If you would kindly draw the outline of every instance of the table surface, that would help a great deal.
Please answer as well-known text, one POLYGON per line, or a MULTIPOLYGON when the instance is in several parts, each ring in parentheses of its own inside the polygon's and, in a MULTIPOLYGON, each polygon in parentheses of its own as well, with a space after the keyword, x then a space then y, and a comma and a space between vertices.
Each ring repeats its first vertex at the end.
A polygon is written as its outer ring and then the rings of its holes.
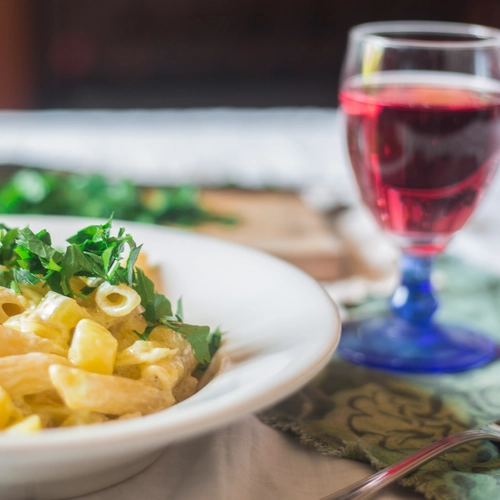
MULTIPOLYGON (((155 463, 138 475, 110 488, 77 498, 80 500, 134 500, 138 498, 180 500, 216 499, 221 500, 273 500, 277 499, 298 500, 317 500, 358 480, 373 472, 368 465, 353 461, 325 456, 298 443, 295 439, 265 425, 254 416, 249 416, 220 430, 186 442, 170 445, 155 463)), ((381 500, 422 500, 422 495, 404 489, 396 485, 390 487, 377 498, 381 500)))
MULTIPOLYGON (((246 187, 271 187, 301 189, 305 197, 318 206, 334 203, 356 203, 350 175, 342 158, 335 110, 306 109, 244 110, 217 110, 98 112, 78 112, 0 113, 0 161, 85 171, 105 171, 112 175, 119 172, 144 183, 202 182, 214 186, 231 183, 246 187)), ((80 498, 80 500, 130 500, 138 498, 181 500, 212 498, 315 500, 344 487, 373 472, 367 464, 325 456, 300 444, 293 438, 263 424, 254 416, 248 416, 240 421, 210 434, 186 442, 171 444, 155 463, 138 475, 116 486, 80 498)), ((500 238, 491 232, 500 216, 500 180, 496 179, 487 198, 463 233, 451 247, 451 251, 466 252, 471 259, 500 272, 500 263, 493 257, 500 252, 500 238), (489 247, 487 257, 481 250, 489 247)), ((419 499, 423 496, 395 486, 382 493, 379 498, 386 500, 419 499)))

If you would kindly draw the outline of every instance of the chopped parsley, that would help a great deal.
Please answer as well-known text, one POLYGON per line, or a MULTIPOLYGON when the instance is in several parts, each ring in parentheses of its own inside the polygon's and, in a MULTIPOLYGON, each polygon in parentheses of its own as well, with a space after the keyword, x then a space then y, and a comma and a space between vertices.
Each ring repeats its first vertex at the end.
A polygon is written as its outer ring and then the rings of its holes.
POLYGON ((195 357, 199 363, 198 370, 203 371, 209 364, 221 341, 221 333, 218 328, 212 331, 208 326, 191 325, 183 322, 182 299, 178 301, 175 315, 169 299, 156 291, 153 282, 135 264, 141 248, 122 227, 116 236, 111 236, 112 216, 105 224, 86 227, 67 239, 68 245, 63 252, 53 247, 50 234, 45 230, 35 233, 29 227, 12 229, 0 223, 0 285, 20 292, 20 284, 32 284, 43 283, 56 292, 69 297, 87 298, 103 280, 115 285, 123 283, 134 289, 141 296, 142 314, 148 323, 144 332, 134 332, 143 340, 147 340, 150 334, 156 327, 163 325, 179 333, 190 343, 195 357), (99 279, 91 281, 92 285, 77 291, 71 287, 71 279, 76 276, 99 279), (127 259, 123 265, 122 255, 127 246, 129 251, 127 259))
POLYGON ((187 226, 194 226, 209 222, 214 222, 231 225, 238 221, 235 217, 217 214, 205 209, 200 200, 200 190, 193 186, 183 186, 144 188, 138 187, 130 180, 126 179, 111 181, 99 174, 79 174, 19 167, 0 186, 0 213, 67 215, 107 218, 112 211, 117 219, 137 221, 147 223, 160 223, 187 226))

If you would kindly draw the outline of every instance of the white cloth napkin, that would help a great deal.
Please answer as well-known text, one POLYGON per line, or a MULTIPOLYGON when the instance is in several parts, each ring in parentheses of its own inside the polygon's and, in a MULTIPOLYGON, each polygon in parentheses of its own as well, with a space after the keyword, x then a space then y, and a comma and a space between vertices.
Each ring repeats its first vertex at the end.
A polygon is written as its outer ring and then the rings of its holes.
MULTIPOLYGON (((218 431, 190 441, 169 446, 158 460, 142 473, 115 486, 93 494, 82 496, 78 500, 280 500, 317 500, 360 479, 373 471, 367 465, 343 459, 323 456, 317 451, 308 449, 290 437, 263 424, 256 417, 251 416, 218 431)), ((380 496, 379 500, 417 500, 423 497, 396 486, 390 488, 380 496)))

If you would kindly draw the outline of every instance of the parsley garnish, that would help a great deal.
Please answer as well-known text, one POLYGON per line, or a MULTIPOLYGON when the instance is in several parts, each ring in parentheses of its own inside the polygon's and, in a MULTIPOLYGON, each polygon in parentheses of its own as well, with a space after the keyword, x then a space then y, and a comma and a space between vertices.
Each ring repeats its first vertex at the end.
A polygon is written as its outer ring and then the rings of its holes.
POLYGON ((11 229, 0 223, 0 274, 0 286, 9 287, 19 293, 21 284, 36 284, 42 282, 58 293, 66 296, 87 299, 101 281, 107 281, 112 284, 124 283, 133 288, 141 298, 142 314, 148 323, 144 332, 135 332, 140 339, 147 340, 151 332, 160 325, 166 326, 182 335, 191 344, 195 358, 199 363, 198 370, 203 370, 208 366, 220 343, 221 333, 219 329, 213 331, 207 326, 184 324, 182 300, 178 301, 176 314, 173 313, 172 306, 167 297, 155 291, 154 284, 135 263, 142 247, 137 245, 132 237, 121 228, 116 236, 111 236, 112 216, 105 224, 86 227, 66 240, 69 244, 63 253, 52 246, 50 234, 44 230, 36 234, 28 227, 21 229, 11 229), (76 276, 99 279, 97 284, 76 290, 71 287, 71 279, 76 276), (130 251, 124 266, 122 262, 122 254, 127 246, 130 251))

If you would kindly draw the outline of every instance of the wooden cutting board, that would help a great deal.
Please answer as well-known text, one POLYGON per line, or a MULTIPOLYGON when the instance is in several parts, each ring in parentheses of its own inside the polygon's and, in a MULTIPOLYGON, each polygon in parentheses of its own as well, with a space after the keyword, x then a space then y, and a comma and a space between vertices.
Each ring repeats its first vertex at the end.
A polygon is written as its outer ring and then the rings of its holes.
POLYGON ((239 219, 239 223, 233 226, 226 226, 219 224, 207 224, 195 230, 199 232, 256 248, 286 260, 305 271, 317 280, 329 281, 340 277, 346 252, 344 246, 338 237, 329 229, 323 216, 305 204, 296 193, 282 192, 258 192, 229 189, 227 190, 203 190, 201 203, 209 210, 226 215, 234 215, 239 219))

